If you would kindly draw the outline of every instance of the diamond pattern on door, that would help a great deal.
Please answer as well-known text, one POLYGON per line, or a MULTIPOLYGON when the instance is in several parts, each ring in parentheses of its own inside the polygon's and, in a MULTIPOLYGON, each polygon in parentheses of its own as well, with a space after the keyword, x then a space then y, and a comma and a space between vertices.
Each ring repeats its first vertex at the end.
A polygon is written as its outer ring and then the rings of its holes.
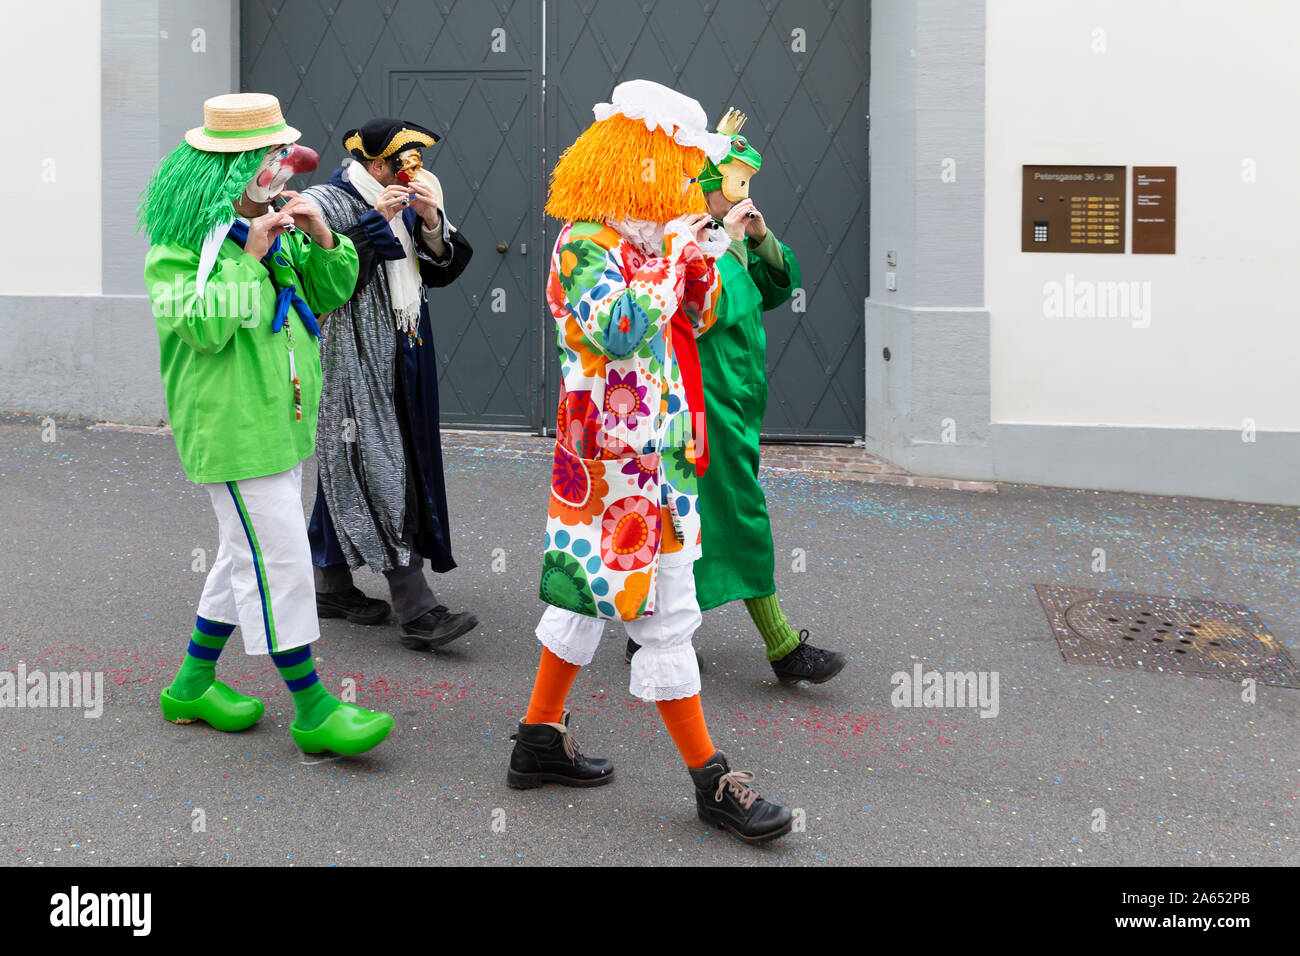
POLYGON ((321 152, 322 166, 307 182, 323 182, 347 155, 340 142, 344 132, 375 116, 394 115, 421 123, 445 138, 425 153, 425 163, 442 181, 449 220, 464 233, 476 252, 464 274, 449 287, 428 291, 438 359, 442 417, 444 426, 534 427, 554 409, 544 410, 540 388, 543 320, 549 325, 544 303, 540 234, 541 144, 540 4, 503 0, 445 0, 438 2, 338 0, 314 3, 246 0, 241 5, 241 86, 278 95, 289 123, 303 131, 303 142, 321 152))
MULTIPOLYGON (((570 0, 547 4, 547 153, 550 163, 592 121, 591 108, 624 79, 645 78, 673 86, 700 100, 713 121, 731 104, 750 115, 745 130, 765 158, 753 194, 773 230, 798 255, 804 274, 805 312, 795 312, 791 303, 767 314, 769 402, 764 434, 809 439, 842 439, 862 436, 865 430, 863 302, 867 295, 868 229, 867 84, 868 66, 867 0, 825 4, 794 0, 645 0, 637 4, 570 0)), ((555 406, 556 359, 548 353, 548 405, 555 406)), ((547 220, 547 249, 553 243, 558 223, 547 220)))
POLYGON ((394 115, 430 117, 433 131, 448 136, 429 152, 439 158, 430 166, 442 182, 449 220, 465 233, 476 252, 464 275, 449 287, 429 291, 431 314, 438 346, 443 421, 447 424, 532 425, 536 419, 537 344, 536 335, 536 255, 520 254, 520 248, 535 244, 534 186, 528 174, 530 140, 535 133, 536 102, 527 73, 442 73, 427 71, 394 71, 391 75, 394 115))
POLYGON ((310 181, 322 181, 343 157, 341 132, 376 115, 405 114, 447 136, 426 158, 446 189, 450 216, 475 246, 475 259, 457 285, 433 292, 445 423, 493 427, 553 427, 558 376, 553 324, 543 300, 546 261, 558 224, 542 216, 547 167, 592 119, 591 106, 623 79, 642 77, 673 85, 700 99, 713 119, 734 104, 751 116, 746 129, 765 158, 754 194, 777 235, 794 249, 803 266, 806 312, 787 306, 767 314, 769 405, 764 434, 809 439, 857 438, 865 432, 863 301, 867 294, 868 191, 867 144, 868 0, 547 0, 545 106, 542 117, 542 3, 538 0, 244 0, 241 4, 241 86, 279 95, 288 119, 322 155, 322 168, 310 181))

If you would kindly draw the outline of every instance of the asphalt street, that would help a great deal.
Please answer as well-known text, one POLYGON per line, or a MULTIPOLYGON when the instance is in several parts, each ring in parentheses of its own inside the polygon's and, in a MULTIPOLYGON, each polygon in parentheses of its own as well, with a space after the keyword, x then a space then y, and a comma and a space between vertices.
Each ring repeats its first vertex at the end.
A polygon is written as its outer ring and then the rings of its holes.
MULTIPOLYGON (((185 482, 170 436, 101 431, 61 422, 52 442, 35 419, 0 418, 0 671, 99 671, 106 682, 102 717, 74 708, 0 708, 0 858, 13 864, 300 865, 865 864, 1289 864, 1300 862, 1294 812, 1300 792, 1300 691, 1260 684, 1254 703, 1233 682, 1065 662, 1032 585, 1105 588, 1243 603, 1254 609, 1293 656, 1300 633, 1300 511, 1293 508, 1001 485, 996 494, 876 485, 811 474, 764 473, 777 543, 777 586, 791 623, 850 658, 843 675, 825 686, 780 687, 741 604, 707 612, 695 640, 707 663, 702 696, 712 735, 737 768, 755 771, 760 792, 801 811, 802 830, 762 849, 745 846, 696 820, 690 781, 653 708, 628 696, 623 629, 614 625, 572 695, 575 735, 585 751, 615 760, 618 777, 604 789, 511 791, 504 785, 510 734, 526 703, 539 648, 531 630, 543 607, 536 594, 550 468, 546 459, 449 455, 447 477, 459 569, 433 582, 446 605, 476 612, 482 627, 444 653, 415 653, 400 646, 396 629, 323 622, 317 667, 330 690, 354 678, 359 704, 391 711, 399 723, 389 740, 363 758, 304 758, 289 735, 293 703, 267 659, 245 656, 236 636, 218 664, 221 679, 267 702, 264 721, 240 735, 164 722, 157 705, 184 652, 203 580, 195 553, 212 562, 217 527, 204 490, 185 482), (920 663, 928 669, 997 672, 1000 698, 994 718, 965 707, 893 707, 891 675, 920 663), (1106 571, 1093 571, 1096 548, 1106 551, 1106 571)), ((357 580, 369 594, 386 598, 384 579, 364 571, 357 580)), ((304 481, 308 510, 316 475, 309 462, 304 481)))

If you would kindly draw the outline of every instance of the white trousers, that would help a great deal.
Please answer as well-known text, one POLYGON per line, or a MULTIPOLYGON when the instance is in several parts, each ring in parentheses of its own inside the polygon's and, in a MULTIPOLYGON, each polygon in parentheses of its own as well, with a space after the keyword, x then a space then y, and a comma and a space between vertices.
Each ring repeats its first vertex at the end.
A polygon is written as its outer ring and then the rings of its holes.
POLYGON ((207 576, 197 612, 200 616, 216 622, 239 625, 248 655, 278 653, 311 643, 319 637, 313 568, 301 496, 301 463, 290 470, 271 475, 234 482, 202 484, 210 496, 218 520, 220 537, 217 556, 207 576))
MULTIPOLYGON (((661 561, 658 569, 655 610, 652 615, 624 623, 628 636, 641 647, 632 658, 629 691, 632 695, 650 702, 691 697, 700 692, 701 682, 692 638, 702 619, 696 596, 692 562, 667 567, 661 561)), ((602 637, 605 621, 549 605, 537 626, 536 634, 543 645, 563 660, 581 666, 589 664, 602 637)))

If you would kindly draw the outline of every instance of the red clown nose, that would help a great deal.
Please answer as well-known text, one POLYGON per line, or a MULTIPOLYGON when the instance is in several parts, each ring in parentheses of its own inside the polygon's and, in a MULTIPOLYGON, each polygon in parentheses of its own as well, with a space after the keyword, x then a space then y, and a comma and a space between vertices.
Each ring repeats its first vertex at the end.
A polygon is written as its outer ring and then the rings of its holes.
POLYGON ((299 144, 293 144, 290 148, 290 154, 280 163, 281 167, 292 170, 294 174, 308 173, 315 170, 319 164, 319 155, 312 149, 299 144))

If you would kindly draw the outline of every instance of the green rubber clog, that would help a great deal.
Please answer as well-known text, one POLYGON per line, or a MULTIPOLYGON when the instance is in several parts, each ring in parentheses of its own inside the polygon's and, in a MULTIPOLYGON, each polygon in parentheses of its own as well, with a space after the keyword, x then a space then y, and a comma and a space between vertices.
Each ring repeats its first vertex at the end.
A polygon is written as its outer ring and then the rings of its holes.
POLYGON ((160 701, 164 718, 174 723, 185 724, 201 719, 215 729, 227 732, 242 731, 256 724, 266 710, 261 700, 238 693, 220 681, 214 681, 203 694, 193 700, 180 700, 171 696, 169 687, 161 692, 160 701))
POLYGON ((355 755, 370 750, 386 738, 394 725, 394 718, 389 713, 368 711, 354 704, 340 701, 339 706, 314 730, 301 730, 296 723, 291 726, 292 736, 302 751, 309 754, 330 751, 343 755, 355 755))

